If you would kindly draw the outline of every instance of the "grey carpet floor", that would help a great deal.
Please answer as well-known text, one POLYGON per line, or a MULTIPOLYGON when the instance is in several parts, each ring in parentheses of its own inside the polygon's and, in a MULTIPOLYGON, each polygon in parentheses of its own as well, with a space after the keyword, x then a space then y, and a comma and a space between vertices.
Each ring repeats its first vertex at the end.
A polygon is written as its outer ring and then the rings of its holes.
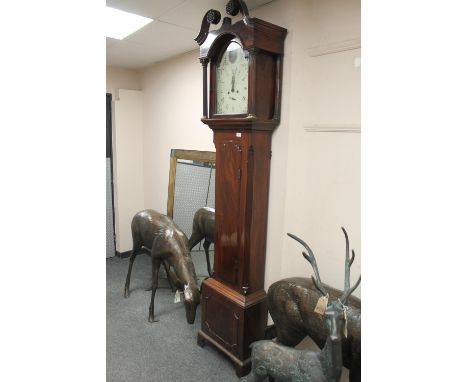
MULTIPOLYGON (((128 260, 115 257, 106 260, 107 264, 107 378, 107 382, 162 382, 221 381, 225 382, 238 381, 234 368, 228 358, 209 345, 201 349, 196 342, 197 333, 200 328, 200 307, 198 308, 195 323, 189 326, 186 321, 183 303, 174 304, 174 295, 170 289, 162 266, 159 285, 155 299, 155 315, 160 321, 152 323, 147 322, 151 291, 144 291, 150 285, 151 261, 145 254, 137 256, 134 264, 130 286, 130 295, 126 300, 123 296, 124 283, 128 267, 128 260)), ((204 253, 200 252, 192 255, 200 282, 207 273, 204 253)))

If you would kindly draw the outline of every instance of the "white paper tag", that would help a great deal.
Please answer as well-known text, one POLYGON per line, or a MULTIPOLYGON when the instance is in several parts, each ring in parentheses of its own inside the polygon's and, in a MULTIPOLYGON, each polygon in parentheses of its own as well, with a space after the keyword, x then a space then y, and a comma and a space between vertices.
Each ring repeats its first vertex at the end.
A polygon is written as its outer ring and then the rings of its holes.
POLYGON ((176 291, 175 294, 174 299, 174 303, 179 303, 180 301, 180 295, 179 291, 176 291))
POLYGON ((323 296, 318 299, 314 312, 320 314, 320 315, 324 315, 328 304, 328 300, 329 296, 328 294, 325 296, 323 296))
POLYGON ((241 133, 237 132, 239 133, 236 133, 236 137, 241 137, 241 133))
POLYGON ((185 300, 191 300, 193 296, 191 289, 190 289, 188 284, 184 285, 184 292, 183 290, 185 300))

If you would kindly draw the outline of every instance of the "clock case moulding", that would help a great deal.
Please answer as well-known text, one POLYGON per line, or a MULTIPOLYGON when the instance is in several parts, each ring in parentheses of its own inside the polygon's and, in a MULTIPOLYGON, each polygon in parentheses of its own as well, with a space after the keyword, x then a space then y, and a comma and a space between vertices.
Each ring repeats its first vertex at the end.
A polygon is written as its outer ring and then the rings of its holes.
POLYGON ((213 130, 216 149, 215 225, 215 256, 213 277, 205 279, 202 285, 202 324, 198 336, 198 345, 203 346, 208 342, 226 354, 233 361, 238 376, 243 376, 250 371, 250 344, 255 341, 264 338, 267 324, 267 305, 264 287, 269 180, 271 152, 271 134, 280 121, 282 62, 286 29, 256 18, 249 18, 244 11, 243 19, 233 24, 229 18, 224 19, 221 27, 208 33, 208 29, 202 30, 196 39, 200 46, 200 61, 203 67, 203 122, 213 130), (248 98, 247 114, 214 114, 216 103, 216 64, 232 40, 238 42, 249 55, 248 98), (210 87, 208 95, 207 78, 207 68, 210 64, 210 87))

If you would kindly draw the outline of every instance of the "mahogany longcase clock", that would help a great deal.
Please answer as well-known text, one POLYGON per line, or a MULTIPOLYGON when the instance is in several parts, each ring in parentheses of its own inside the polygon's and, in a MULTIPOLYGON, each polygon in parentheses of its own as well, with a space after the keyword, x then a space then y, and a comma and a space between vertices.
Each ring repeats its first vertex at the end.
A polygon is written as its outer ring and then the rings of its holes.
POLYGON ((229 356, 235 365, 238 376, 246 375, 250 367, 250 344, 254 341, 264 338, 267 321, 266 295, 264 285, 267 215, 272 132, 279 122, 281 93, 282 59, 286 29, 256 18, 250 18, 244 1, 230 0, 226 7, 226 12, 233 17, 240 11, 244 18, 233 24, 229 17, 225 17, 219 29, 208 32, 209 24, 217 24, 220 20, 220 13, 215 10, 208 11, 203 20, 201 30, 196 39, 200 46, 200 61, 203 67, 203 122, 213 130, 216 150, 215 231, 215 256, 213 277, 206 279, 202 285, 202 323, 197 342, 202 346, 208 341, 229 356), (208 66, 209 70, 209 90, 208 85, 208 66))

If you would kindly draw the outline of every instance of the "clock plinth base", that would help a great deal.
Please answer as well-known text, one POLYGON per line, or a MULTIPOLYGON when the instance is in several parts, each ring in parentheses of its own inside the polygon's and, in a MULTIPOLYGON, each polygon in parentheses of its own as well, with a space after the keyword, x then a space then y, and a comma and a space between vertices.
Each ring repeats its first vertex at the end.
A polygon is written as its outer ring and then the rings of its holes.
POLYGON ((260 290, 245 296, 213 278, 204 280, 202 287, 202 322, 197 341, 200 346, 204 346, 207 342, 214 346, 228 356, 234 364, 237 375, 241 377, 250 371, 250 350, 249 345, 253 342, 264 338, 267 322, 267 309, 266 294, 264 290, 260 290))
POLYGON ((246 375, 250 372, 251 368, 251 361, 250 356, 246 361, 242 361, 227 351, 215 341, 213 340, 207 335, 199 330, 197 338, 197 343, 200 347, 204 347, 208 343, 216 348, 220 351, 224 353, 228 357, 229 357, 233 364, 236 372, 236 375, 240 378, 246 375))

